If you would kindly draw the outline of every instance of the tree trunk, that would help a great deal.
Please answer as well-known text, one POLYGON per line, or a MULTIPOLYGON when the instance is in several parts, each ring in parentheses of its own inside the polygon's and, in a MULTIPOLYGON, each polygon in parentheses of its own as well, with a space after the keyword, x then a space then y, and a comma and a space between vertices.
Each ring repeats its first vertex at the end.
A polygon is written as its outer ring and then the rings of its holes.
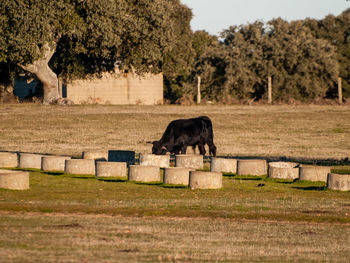
POLYGON ((47 43, 43 48, 44 49, 42 58, 35 61, 31 64, 25 65, 20 65, 23 69, 30 72, 35 75, 41 82, 43 86, 44 95, 43 102, 44 105, 55 103, 60 97, 58 90, 58 79, 56 74, 52 71, 48 65, 48 63, 55 51, 55 49, 50 48, 47 43))

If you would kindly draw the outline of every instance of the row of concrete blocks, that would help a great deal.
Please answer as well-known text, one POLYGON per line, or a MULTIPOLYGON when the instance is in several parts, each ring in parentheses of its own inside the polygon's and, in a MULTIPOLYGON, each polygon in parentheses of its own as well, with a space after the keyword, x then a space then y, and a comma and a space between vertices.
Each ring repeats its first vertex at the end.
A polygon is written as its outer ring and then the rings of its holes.
MULTIPOLYGON (((17 153, 0 153, 0 167, 19 167, 25 169, 40 169, 47 172, 64 172, 68 174, 95 174, 96 177, 117 177, 126 178, 131 181, 146 182, 160 182, 160 167, 165 168, 163 180, 164 184, 188 185, 192 189, 217 189, 222 188, 222 173, 195 171, 195 168, 203 168, 203 156, 191 156, 188 160, 182 156, 178 158, 177 165, 180 167, 166 167, 165 161, 169 156, 161 158, 151 155, 142 155, 141 165, 130 165, 127 173, 127 162, 117 162, 95 161, 102 158, 95 156, 89 156, 90 158, 94 157, 94 159, 71 159, 71 157, 59 156, 48 156, 36 154, 19 153, 17 163, 17 153), (154 158, 158 160, 159 166, 149 165, 150 160, 154 158)), ((20 190, 29 189, 29 173, 21 171, 0 170, 0 188, 20 190)))
MULTIPOLYGON (((34 168, 46 171, 63 171, 69 174, 94 174, 98 177, 123 177, 126 173, 126 163, 104 162, 97 162, 95 167, 95 160, 70 159, 70 157, 54 156, 46 156, 34 154, 19 153, 19 163, 17 163, 17 153, 0 153, 0 167, 17 167, 17 165, 21 168, 34 168)), ((325 181, 330 189, 346 191, 350 189, 350 175, 344 175, 330 174, 330 167, 314 166, 301 166, 297 163, 279 162, 270 162, 268 166, 268 174, 270 178, 291 179, 296 179, 312 181, 325 181)), ((266 160, 256 159, 243 160, 239 159, 212 158, 210 168, 211 172, 224 173, 235 173, 239 175, 263 175, 267 173, 267 164, 266 160)), ((203 157, 199 155, 179 155, 175 157, 175 166, 196 169, 203 169, 203 157)), ((170 163, 170 155, 158 156, 150 154, 141 154, 140 159, 140 165, 145 166, 156 166, 164 168, 169 167, 170 163)), ((101 153, 89 153, 83 152, 83 158, 103 159, 101 153)))
POLYGON ((224 158, 218 159, 213 158, 211 162, 211 171, 217 171, 229 173, 235 173, 239 175, 263 175, 268 174, 268 177, 278 179, 292 180, 296 179, 308 181, 317 181, 326 182, 328 188, 333 190, 348 191, 350 190, 350 174, 337 174, 331 173, 331 168, 324 166, 303 166, 298 163, 288 162, 268 162, 268 170, 266 160, 253 159, 249 160, 223 159, 224 158))

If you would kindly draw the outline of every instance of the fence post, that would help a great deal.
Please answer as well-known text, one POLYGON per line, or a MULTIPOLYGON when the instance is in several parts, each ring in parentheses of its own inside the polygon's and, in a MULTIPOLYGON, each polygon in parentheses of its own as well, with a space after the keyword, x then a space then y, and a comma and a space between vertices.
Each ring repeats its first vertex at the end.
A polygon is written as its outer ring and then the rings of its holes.
POLYGON ((271 104, 272 104, 272 83, 271 76, 269 76, 268 79, 268 103, 271 104))
POLYGON ((201 78, 202 77, 198 76, 198 80, 197 91, 197 104, 200 104, 201 102, 201 88, 200 90, 201 82, 201 78))
POLYGON ((339 104, 342 104, 343 100, 342 95, 342 79, 340 76, 338 79, 338 98, 339 104))

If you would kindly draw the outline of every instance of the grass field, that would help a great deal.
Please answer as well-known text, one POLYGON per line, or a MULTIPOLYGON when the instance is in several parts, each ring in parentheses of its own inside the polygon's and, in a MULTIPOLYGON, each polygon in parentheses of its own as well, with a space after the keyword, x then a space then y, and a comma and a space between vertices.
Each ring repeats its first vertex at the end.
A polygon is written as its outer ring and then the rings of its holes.
MULTIPOLYGON (((318 262, 322 261, 347 262, 350 257, 350 192, 327 191, 325 183, 275 180, 264 177, 239 176, 231 174, 224 175, 224 188, 220 190, 192 190, 180 187, 171 187, 161 184, 138 184, 119 179, 97 179, 93 176, 69 175, 31 170, 31 189, 27 191, 0 190, 0 262, 249 262, 253 261, 274 262, 318 262)), ((85 150, 123 149, 149 153, 150 147, 146 141, 160 138, 168 122, 176 118, 208 115, 213 121, 215 140, 219 155, 287 158, 322 163, 329 159, 333 172, 350 173, 350 167, 338 164, 349 164, 346 158, 350 156, 350 106, 196 106, 188 107, 166 106, 84 106, 64 107, 28 105, 1 105, 0 110, 0 151, 16 151, 74 155, 78 156, 85 150)))

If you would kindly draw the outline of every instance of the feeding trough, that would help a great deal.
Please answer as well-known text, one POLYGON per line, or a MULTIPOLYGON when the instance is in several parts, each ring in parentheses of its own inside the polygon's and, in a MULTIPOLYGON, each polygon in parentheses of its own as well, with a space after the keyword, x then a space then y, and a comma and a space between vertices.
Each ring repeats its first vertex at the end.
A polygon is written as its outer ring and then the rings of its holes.
POLYGON ((164 172, 163 183, 165 184, 184 185, 189 185, 189 174, 191 170, 190 168, 176 167, 168 167, 170 168, 165 168, 164 172))
POLYGON ((108 152, 90 151, 84 151, 82 154, 82 158, 85 159, 91 159, 101 161, 107 161, 108 159, 108 152))
POLYGON ((180 167, 196 169, 203 169, 203 155, 189 155, 185 154, 187 155, 176 155, 175 158, 175 165, 176 167, 180 167))
POLYGON ((14 190, 26 190, 30 188, 29 177, 29 172, 21 171, 0 170, 0 188, 14 190))
POLYGON ((41 170, 46 171, 57 171, 64 172, 65 168, 65 161, 71 159, 71 157, 65 156, 44 156, 42 157, 41 166, 41 170))
POLYGON ((218 189, 222 188, 222 173, 216 172, 211 172, 195 171, 191 171, 190 174, 189 185, 191 189, 218 189))
POLYGON ((266 160, 260 159, 241 159, 237 161, 237 174, 240 175, 252 175, 257 176, 266 175, 267 171, 266 170, 266 160))
POLYGON ((327 179, 327 186, 329 189, 343 191, 350 191, 350 174, 339 174, 329 173, 327 179))
POLYGON ((237 159, 218 158, 212 158, 211 160, 210 171, 213 172, 234 173, 237 173, 237 159))
POLYGON ((134 165, 135 163, 135 152, 133 151, 114 150, 113 150, 109 150, 108 153, 108 161, 113 162, 127 162, 128 165, 134 165))
POLYGON ((41 169, 41 163, 43 155, 37 154, 23 153, 19 153, 19 165, 17 165, 21 168, 26 168, 24 169, 30 168, 37 169, 41 169))
POLYGON ((332 172, 330 167, 322 166, 301 166, 299 169, 299 178, 300 180, 313 181, 318 181, 327 182, 327 179, 328 173, 332 172))
POLYGON ((104 162, 99 161, 96 163, 96 167, 95 176, 98 177, 122 177, 127 178, 127 163, 125 162, 104 162))
POLYGON ((95 174, 95 160, 91 159, 72 159, 70 160, 65 160, 65 173, 68 174, 80 174, 91 175, 95 174))
POLYGON ((140 154, 140 165, 154 166, 158 166, 162 168, 169 167, 170 161, 170 155, 164 155, 146 154, 140 154))
POLYGON ((299 165, 298 163, 288 162, 270 162, 268 165, 268 176, 271 178, 281 179, 292 180, 299 178, 299 165))
POLYGON ((0 152, 0 167, 13 168, 14 168, 18 166, 18 157, 17 153, 5 152, 0 152))
POLYGON ((144 182, 159 182, 160 180, 160 167, 156 166, 148 166, 134 165, 130 165, 129 168, 128 179, 129 181, 144 182))

